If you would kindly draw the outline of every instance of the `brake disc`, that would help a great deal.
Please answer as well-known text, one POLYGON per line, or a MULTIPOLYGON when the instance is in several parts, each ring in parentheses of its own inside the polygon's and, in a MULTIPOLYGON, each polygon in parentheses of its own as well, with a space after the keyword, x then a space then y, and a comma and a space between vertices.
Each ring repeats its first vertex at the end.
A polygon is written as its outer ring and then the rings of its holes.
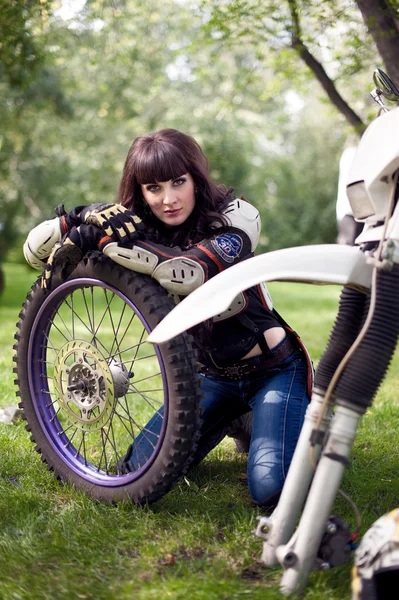
POLYGON ((72 340, 64 345, 58 352, 55 360, 53 377, 55 394, 60 404, 60 409, 67 420, 77 427, 86 431, 102 429, 112 415, 116 400, 114 390, 114 383, 109 364, 99 350, 93 345, 88 342, 79 340, 72 340))

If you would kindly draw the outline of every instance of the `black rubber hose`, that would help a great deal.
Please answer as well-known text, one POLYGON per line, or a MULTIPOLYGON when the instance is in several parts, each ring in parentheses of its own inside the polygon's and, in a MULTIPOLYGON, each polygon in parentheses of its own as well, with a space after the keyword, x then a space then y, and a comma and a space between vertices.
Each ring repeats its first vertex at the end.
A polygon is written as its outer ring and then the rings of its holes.
POLYGON ((377 275, 376 290, 376 304, 372 321, 369 328, 359 346, 345 368, 336 388, 337 404, 348 402, 364 409, 371 405, 378 388, 384 377, 389 365, 397 344, 399 332, 399 312, 398 308, 399 288, 399 265, 395 265, 391 271, 379 271, 377 275))
POLYGON ((343 288, 340 297, 338 313, 332 329, 327 347, 319 362, 315 374, 315 387, 321 390, 326 391, 331 380, 339 364, 351 346, 358 335, 364 321, 364 315, 367 295, 351 288, 343 288))

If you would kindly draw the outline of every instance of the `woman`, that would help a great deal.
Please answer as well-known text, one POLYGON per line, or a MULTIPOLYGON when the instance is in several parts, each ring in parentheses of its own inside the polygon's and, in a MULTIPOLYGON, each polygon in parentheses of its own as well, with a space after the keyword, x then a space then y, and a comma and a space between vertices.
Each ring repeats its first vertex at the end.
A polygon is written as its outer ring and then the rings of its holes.
MULTIPOLYGON (((245 200, 234 198, 233 190, 211 181, 207 160, 200 147, 192 137, 173 129, 166 129, 136 138, 127 155, 119 190, 119 208, 114 205, 91 206, 74 212, 72 222, 78 214, 82 223, 101 227, 106 231, 96 239, 97 246, 110 258, 130 269, 151 275, 178 300, 222 270, 253 255, 259 238, 260 228, 258 211, 245 200), (118 242, 113 234, 118 230, 118 242)), ((269 506, 274 505, 282 488, 298 438, 309 399, 308 390, 308 366, 304 349, 297 337, 273 308, 265 286, 257 286, 248 290, 234 301, 226 312, 192 330, 198 349, 199 371, 202 394, 202 423, 198 447, 194 460, 195 465, 224 438, 234 420, 252 410, 253 422, 248 459, 248 483, 253 502, 269 506)), ((146 445, 160 430, 163 413, 159 410, 146 426, 146 434, 138 437, 129 449, 119 467, 122 472, 136 469, 139 464, 139 454, 146 454, 146 445)), ((74 243, 79 245, 80 241, 75 236, 74 243)))

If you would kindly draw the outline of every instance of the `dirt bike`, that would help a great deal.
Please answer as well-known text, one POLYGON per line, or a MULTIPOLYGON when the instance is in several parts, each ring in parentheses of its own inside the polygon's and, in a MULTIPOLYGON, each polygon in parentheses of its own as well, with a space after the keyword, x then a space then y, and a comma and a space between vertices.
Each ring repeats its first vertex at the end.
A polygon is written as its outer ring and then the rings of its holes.
POLYGON ((199 387, 194 350, 190 336, 184 332, 169 342, 155 347, 146 341, 148 335, 174 306, 173 300, 157 282, 149 277, 129 271, 99 253, 95 253, 85 258, 65 281, 55 279, 48 293, 43 292, 39 281, 34 284, 23 305, 16 335, 15 356, 18 392, 28 429, 42 459, 59 479, 70 482, 94 498, 111 502, 128 498, 139 504, 154 502, 168 492, 187 469, 195 448, 199 423, 199 387), (130 445, 144 436, 149 439, 151 450, 136 456, 134 473, 122 468, 123 458, 130 445), (164 417, 159 435, 146 432, 146 424, 161 408, 164 417))
POLYGON ((375 89, 370 93, 381 107, 379 117, 370 124, 361 138, 347 181, 347 193, 355 219, 364 223, 363 231, 356 240, 357 246, 318 245, 284 249, 260 255, 229 268, 201 286, 175 307, 151 333, 148 340, 158 344, 171 339, 189 328, 226 310, 238 294, 251 286, 267 281, 293 281, 342 285, 338 313, 325 351, 317 367, 312 395, 298 443, 278 504, 270 517, 260 517, 255 534, 263 539, 262 562, 268 566, 280 565, 284 568, 280 586, 282 593, 287 595, 301 591, 305 587, 311 569, 327 569, 342 564, 350 558, 351 537, 348 526, 339 518, 330 515, 356 435, 360 419, 372 402, 396 348, 399 332, 399 314, 397 300, 399 296, 399 205, 398 201, 399 147, 399 106, 389 111, 382 98, 399 103, 399 91, 385 73, 377 69, 374 74, 375 89))

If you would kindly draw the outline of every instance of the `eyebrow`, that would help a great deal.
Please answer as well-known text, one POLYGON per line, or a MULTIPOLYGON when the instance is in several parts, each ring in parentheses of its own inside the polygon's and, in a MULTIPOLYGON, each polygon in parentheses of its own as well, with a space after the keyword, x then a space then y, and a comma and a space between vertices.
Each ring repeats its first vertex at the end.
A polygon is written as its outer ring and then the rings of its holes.
POLYGON ((160 182, 156 181, 152 182, 148 182, 144 184, 141 185, 144 185, 146 187, 156 185, 158 185, 162 183, 166 183, 167 181, 171 181, 173 182, 186 176, 187 174, 188 173, 183 173, 183 174, 178 176, 174 178, 172 178, 164 182, 160 182))

